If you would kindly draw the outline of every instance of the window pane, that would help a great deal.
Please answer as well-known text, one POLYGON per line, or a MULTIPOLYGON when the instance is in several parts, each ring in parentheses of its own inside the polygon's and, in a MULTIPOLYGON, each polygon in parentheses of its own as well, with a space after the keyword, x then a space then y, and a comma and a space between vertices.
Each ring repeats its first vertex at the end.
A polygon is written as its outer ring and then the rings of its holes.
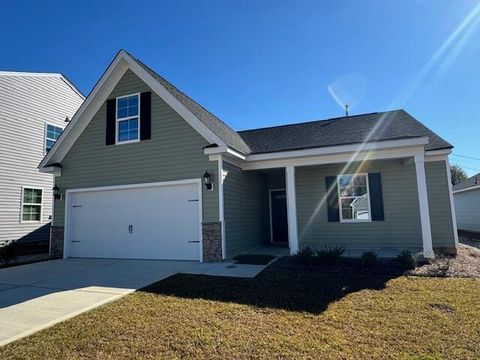
POLYGON ((139 100, 138 95, 134 95, 124 98, 118 99, 118 101, 117 118, 121 118, 133 116, 137 116, 139 112, 138 109, 139 104, 139 100))
POLYGON ((367 194, 367 190, 366 186, 363 186, 359 187, 355 187, 351 188, 353 196, 362 196, 367 194))
POLYGON ((135 140, 138 139, 138 129, 133 129, 135 130, 131 130, 130 133, 129 139, 131 140, 135 140))
POLYGON ((118 141, 125 141, 129 140, 128 133, 128 131, 121 131, 123 132, 119 132, 119 136, 118 141))
POLYGON ((56 141, 63 131, 64 130, 60 127, 59 127, 52 125, 47 124, 47 129, 45 145, 45 151, 48 153, 51 149, 56 141))
POLYGON ((366 185, 366 176, 364 175, 358 175, 353 178, 352 183, 353 186, 357 186, 366 185))
POLYGON ((24 189, 24 193, 23 202, 26 203, 32 203, 33 201, 33 190, 31 189, 24 189))
POLYGON ((352 203, 355 199, 356 198, 345 198, 341 199, 341 204, 342 208, 350 208, 352 203))
POLYGON ((128 108, 128 116, 134 116, 138 115, 138 106, 133 106, 128 108))
POLYGON ((50 151, 53 146, 55 142, 56 141, 51 140, 47 140, 46 143, 46 152, 50 151))
POLYGON ((122 118, 127 117, 127 108, 119 108, 117 113, 117 117, 119 118, 122 118))
POLYGON ((340 196, 361 196, 367 193, 366 179, 366 175, 360 175, 354 176, 348 175, 344 175, 339 177, 340 196))
POLYGON ((22 220, 25 221, 40 221, 41 210, 40 206, 36 205, 24 205, 23 207, 23 211, 22 220))
POLYGON ((353 218, 352 214, 352 210, 347 208, 348 209, 343 209, 342 207, 342 218, 345 220, 352 220, 353 218))
POLYGON ((120 132, 128 130, 129 124, 128 120, 126 121, 120 121, 119 124, 119 130, 120 132))
POLYGON ((34 189, 36 190, 33 190, 33 199, 32 203, 42 204, 42 190, 38 189, 34 189))
POLYGON ((47 125, 47 138, 57 140, 60 135, 63 131, 64 130, 60 127, 55 126, 51 125, 47 125))
POLYGON ((129 127, 131 130, 134 129, 138 129, 138 119, 136 118, 129 120, 129 127))
POLYGON ((128 106, 138 106, 138 97, 139 96, 135 95, 128 98, 128 106))
POLYGON ((118 127, 119 125, 118 134, 118 140, 119 142, 132 140, 136 140, 139 138, 138 135, 138 118, 132 118, 132 119, 120 121, 118 127))
POLYGON ((118 106, 119 110, 121 108, 126 108, 128 105, 128 98, 122 98, 118 99, 118 106))
POLYGON ((55 127, 54 136, 55 140, 57 140, 59 136, 60 136, 63 131, 63 129, 59 127, 55 127))
POLYGON ((344 188, 349 186, 352 177, 349 175, 343 175, 339 177, 339 184, 341 191, 344 188))
POLYGON ((367 195, 365 195, 355 199, 352 203, 351 206, 354 219, 368 219, 369 217, 369 199, 367 195))

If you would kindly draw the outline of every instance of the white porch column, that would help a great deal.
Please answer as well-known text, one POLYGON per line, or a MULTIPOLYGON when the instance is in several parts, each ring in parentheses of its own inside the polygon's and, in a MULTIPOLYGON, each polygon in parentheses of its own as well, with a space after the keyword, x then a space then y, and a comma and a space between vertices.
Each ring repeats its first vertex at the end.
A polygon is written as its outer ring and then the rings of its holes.
POLYGON ((297 253, 299 249, 298 246, 297 216, 296 209, 295 177, 295 168, 292 166, 287 166, 285 170, 286 178, 286 185, 287 207, 288 231, 288 237, 290 252, 292 255, 297 253))
POLYGON ((424 159, 424 155, 415 155, 414 158, 416 173, 419 203, 421 224, 423 243, 423 255, 427 258, 433 258, 434 256, 432 242, 430 219, 427 190, 424 159))

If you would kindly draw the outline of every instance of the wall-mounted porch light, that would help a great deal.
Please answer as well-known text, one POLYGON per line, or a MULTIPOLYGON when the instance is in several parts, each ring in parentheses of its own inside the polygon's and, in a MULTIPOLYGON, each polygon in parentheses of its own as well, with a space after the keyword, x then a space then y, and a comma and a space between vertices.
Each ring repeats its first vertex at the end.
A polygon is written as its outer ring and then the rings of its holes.
POLYGON ((212 191, 213 191, 213 187, 212 176, 208 171, 209 170, 206 170, 203 176, 204 183, 206 187, 207 190, 212 191))
POLYGON ((60 189, 56 185, 52 188, 54 199, 59 200, 61 200, 62 196, 60 192, 60 189))

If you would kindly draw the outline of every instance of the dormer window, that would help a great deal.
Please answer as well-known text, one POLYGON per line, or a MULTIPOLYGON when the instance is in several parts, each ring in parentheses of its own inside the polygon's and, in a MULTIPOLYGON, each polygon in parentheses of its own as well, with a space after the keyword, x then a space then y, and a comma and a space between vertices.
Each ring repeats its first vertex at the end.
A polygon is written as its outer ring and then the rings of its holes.
POLYGON ((140 107, 139 94, 133 94, 116 98, 116 143, 126 143, 139 141, 139 121, 140 107))
POLYGON ((45 154, 49 152, 63 131, 63 128, 61 127, 50 124, 46 124, 45 139, 45 154))

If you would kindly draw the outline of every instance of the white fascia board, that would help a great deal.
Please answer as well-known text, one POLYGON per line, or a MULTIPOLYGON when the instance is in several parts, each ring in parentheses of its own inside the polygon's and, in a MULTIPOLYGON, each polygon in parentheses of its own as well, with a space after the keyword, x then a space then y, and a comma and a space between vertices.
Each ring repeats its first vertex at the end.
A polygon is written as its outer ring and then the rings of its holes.
POLYGON ((425 162, 443 161, 446 161, 448 159, 448 155, 426 155, 425 158, 425 162))
POLYGON ((62 74, 60 74, 60 78, 79 96, 82 100, 85 100, 85 97, 76 86, 72 83, 62 74))
POLYGON ((451 154, 452 150, 450 147, 449 149, 433 150, 431 150, 425 151, 425 155, 426 157, 431 156, 447 155, 451 154))
POLYGON ((127 70, 129 69, 133 72, 170 106, 191 126, 210 143, 215 143, 221 146, 226 146, 222 140, 216 135, 189 110, 182 104, 171 94, 150 74, 142 67, 128 54, 122 50, 110 65, 85 101, 81 106, 64 132, 52 149, 42 161, 39 167, 43 167, 49 163, 56 162, 60 163, 68 151, 84 130, 95 114, 108 97, 127 70))
POLYGON ((218 147, 205 148, 204 150, 204 154, 207 155, 221 154, 224 155, 230 155, 237 158, 241 160, 245 160, 246 156, 237 151, 234 150, 226 146, 216 146, 218 147))
POLYGON ((452 193, 455 194, 464 192, 473 190, 480 189, 480 185, 475 185, 477 186, 474 186, 462 189, 457 190, 453 190, 452 193))
POLYGON ((260 161, 244 162, 242 166, 242 170, 253 170, 273 168, 280 168, 288 166, 298 166, 319 165, 337 163, 342 163, 360 161, 396 159, 401 159, 424 154, 424 145, 418 145, 416 146, 410 146, 395 148, 375 149, 350 152, 315 155, 292 158, 276 159, 260 161))
POLYGON ((0 71, 0 76, 26 76, 47 77, 63 77, 61 73, 40 72, 32 72, 12 71, 0 71))
POLYGON ((204 148, 204 154, 206 155, 210 155, 223 154, 227 152, 227 146, 217 146, 215 147, 210 147, 204 148))
POLYGON ((253 161, 266 160, 281 159, 294 158, 308 156, 342 153, 348 153, 381 149, 403 147, 410 146, 425 145, 429 142, 427 137, 421 137, 417 138, 381 141, 363 144, 352 144, 348 145, 332 146, 300 150, 286 151, 272 153, 247 155, 246 160, 248 161, 253 161))
POLYGON ((55 176, 61 176, 62 170, 62 168, 58 166, 49 166, 41 168, 38 170, 43 173, 53 174, 55 176))

